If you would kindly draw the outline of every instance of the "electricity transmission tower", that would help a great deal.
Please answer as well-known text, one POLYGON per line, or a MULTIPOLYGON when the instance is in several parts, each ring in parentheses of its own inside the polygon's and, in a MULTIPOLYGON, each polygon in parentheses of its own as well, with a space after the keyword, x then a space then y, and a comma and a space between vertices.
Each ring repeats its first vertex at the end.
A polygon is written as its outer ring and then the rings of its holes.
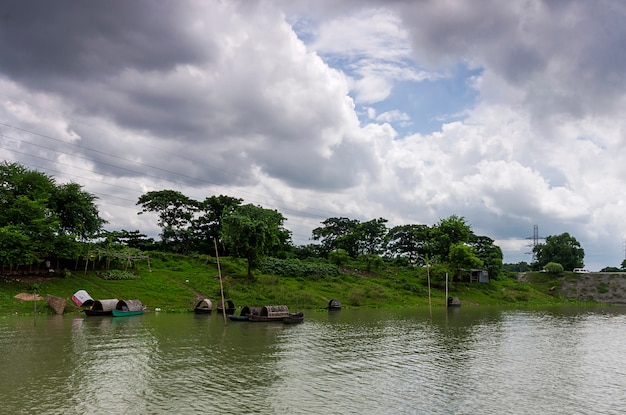
POLYGON ((540 237, 539 234, 538 229, 538 225, 534 225, 533 230, 533 235, 532 237, 528 237, 525 239, 532 239, 532 243, 527 246, 531 247, 531 251, 526 253, 531 255, 532 257, 532 262, 536 261, 535 249, 534 251, 535 246, 539 245, 539 240, 543 240, 546 238, 544 237, 540 237))

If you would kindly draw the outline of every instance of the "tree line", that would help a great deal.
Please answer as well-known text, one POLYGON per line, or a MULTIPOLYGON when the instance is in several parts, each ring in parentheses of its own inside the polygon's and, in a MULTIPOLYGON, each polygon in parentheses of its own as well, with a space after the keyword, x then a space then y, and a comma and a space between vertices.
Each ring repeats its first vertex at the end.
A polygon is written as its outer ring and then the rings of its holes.
MULTIPOLYGON (((77 183, 57 184, 52 177, 17 164, 4 162, 0 167, 0 263, 1 267, 29 266, 46 258, 73 259, 86 254, 90 246, 108 247, 120 246, 143 251, 156 250, 183 254, 212 253, 216 241, 219 254, 246 258, 250 277, 265 257, 306 259, 319 258, 340 264, 350 260, 362 260, 369 270, 387 260, 399 265, 427 266, 443 263, 454 275, 459 276, 466 270, 478 268, 487 270, 493 279, 499 275, 503 266, 501 249, 487 236, 475 234, 464 217, 453 215, 430 226, 422 224, 407 224, 387 228, 387 219, 377 218, 365 221, 343 217, 330 217, 312 231, 311 244, 296 246, 292 243, 291 232, 285 228, 285 218, 280 212, 251 204, 244 204, 242 199, 223 195, 208 197, 201 201, 195 200, 176 190, 151 191, 140 196, 137 202, 141 213, 156 213, 161 239, 156 241, 137 230, 105 231, 106 221, 101 218, 95 203, 97 197, 85 191, 77 183)), ((535 247, 537 260, 533 267, 542 267, 556 258, 566 266, 581 266, 584 253, 573 237, 566 234, 547 238, 545 245, 535 247), (562 244, 576 253, 570 264, 557 255, 563 252, 562 244)))

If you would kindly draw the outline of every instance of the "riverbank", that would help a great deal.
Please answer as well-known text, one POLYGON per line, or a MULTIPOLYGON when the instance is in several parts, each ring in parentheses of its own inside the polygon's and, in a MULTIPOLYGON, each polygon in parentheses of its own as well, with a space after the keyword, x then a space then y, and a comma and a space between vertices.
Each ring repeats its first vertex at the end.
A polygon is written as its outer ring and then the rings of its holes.
MULTIPOLYGON (((331 298, 337 298, 348 308, 446 307, 445 283, 432 284, 429 291, 424 270, 412 267, 387 267, 368 272, 354 267, 344 268, 339 275, 320 277, 313 276, 301 277, 271 275, 258 273, 253 280, 247 278, 245 260, 226 258, 220 259, 220 272, 214 257, 189 257, 161 254, 153 257, 150 262, 136 263, 129 270, 112 275, 129 279, 110 279, 107 270, 66 270, 52 274, 6 276, 0 279, 0 315, 33 314, 35 307, 31 300, 16 297, 19 293, 50 295, 68 300, 65 313, 78 313, 82 310, 71 301, 72 294, 79 290, 85 290, 95 299, 139 299, 150 309, 158 308, 165 312, 190 312, 201 298, 209 297, 216 305, 220 298, 220 273, 225 297, 239 306, 251 305, 284 304, 293 309, 323 309, 331 298)), ((519 278, 514 275, 501 277, 488 283, 450 283, 448 296, 459 298, 464 306, 497 305, 537 306, 592 301, 600 301, 620 303, 626 298, 626 281, 623 290, 614 290, 619 278, 614 276, 597 286, 593 285, 595 276, 589 275, 552 279, 538 272, 519 278), (572 285, 575 277, 585 281, 586 287, 572 285), (599 295, 585 295, 594 292, 599 295)), ((37 313, 55 313, 43 300, 38 300, 37 313)))

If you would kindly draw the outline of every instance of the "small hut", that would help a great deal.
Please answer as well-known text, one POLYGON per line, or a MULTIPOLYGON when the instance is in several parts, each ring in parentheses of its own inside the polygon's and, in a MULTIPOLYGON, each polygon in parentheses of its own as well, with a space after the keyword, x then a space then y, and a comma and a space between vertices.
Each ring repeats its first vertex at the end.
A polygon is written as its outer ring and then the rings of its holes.
POLYGON ((233 315, 235 311, 235 307, 234 303, 230 300, 226 300, 226 307, 225 309, 224 305, 221 300, 220 301, 217 306, 217 312, 221 314, 225 314, 229 315, 233 315))
POLYGON ((197 314, 209 314, 211 313, 213 309, 213 305, 210 299, 206 298, 204 298, 197 303, 193 311, 197 314))

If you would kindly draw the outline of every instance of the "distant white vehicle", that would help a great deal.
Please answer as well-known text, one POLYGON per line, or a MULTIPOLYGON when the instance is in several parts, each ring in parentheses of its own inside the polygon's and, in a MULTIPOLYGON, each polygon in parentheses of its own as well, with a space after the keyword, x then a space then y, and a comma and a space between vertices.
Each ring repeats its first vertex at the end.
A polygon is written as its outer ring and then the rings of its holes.
POLYGON ((589 271, 585 269, 581 268, 574 268, 573 272, 576 273, 588 273, 589 271))

